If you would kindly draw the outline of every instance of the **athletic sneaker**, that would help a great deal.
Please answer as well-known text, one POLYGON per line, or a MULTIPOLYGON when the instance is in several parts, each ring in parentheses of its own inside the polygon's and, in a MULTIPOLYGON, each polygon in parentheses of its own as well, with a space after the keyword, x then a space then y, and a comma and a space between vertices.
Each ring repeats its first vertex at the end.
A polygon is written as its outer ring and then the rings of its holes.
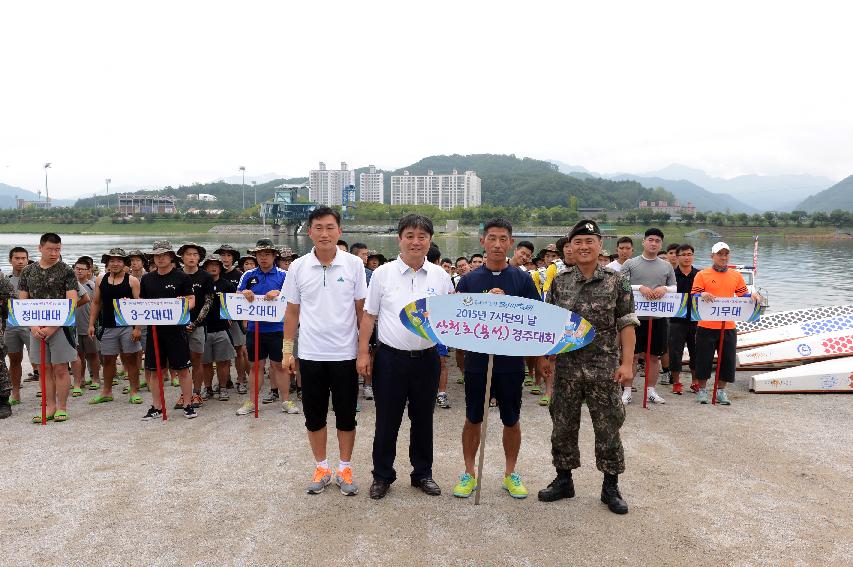
POLYGON ((266 393, 262 399, 262 403, 265 404, 273 403, 279 399, 279 392, 271 390, 266 393))
POLYGON ((456 383, 459 384, 464 384, 464 376, 461 376, 457 379, 456 383))
POLYGON ((221 401, 227 401, 231 398, 230 397, 228 389, 224 388, 220 388, 218 394, 218 399, 221 401))
POLYGON ((672 393, 678 395, 682 395, 683 393, 683 388, 681 382, 673 384, 672 393))
POLYGON ((206 387, 204 387, 201 391, 200 396, 202 400, 207 400, 212 398, 213 397, 213 393, 211 389, 206 387))
POLYGON ((238 383, 237 386, 237 393, 241 395, 243 395, 247 393, 247 385, 244 383, 238 383))
POLYGON ((631 403, 632 399, 632 393, 631 388, 624 388, 623 392, 622 393, 622 397, 621 397, 623 405, 627 405, 631 403))
POLYGON ((299 414, 300 412, 297 405, 293 402, 289 400, 285 400, 287 401, 282 402, 282 412, 288 414, 299 414))
POLYGON ((212 392, 213 394, 218 395, 220 391, 220 387, 218 384, 212 387, 212 392))
POLYGON ((509 475, 504 477, 503 482, 503 489, 507 491, 514 499, 525 499, 528 495, 528 491, 521 481, 520 475, 514 472, 509 475))
POLYGON ((323 492, 326 486, 330 484, 332 480, 332 474, 329 468, 317 466, 315 469, 312 479, 308 486, 307 491, 308 494, 319 494, 323 492))
POLYGON ((373 389, 371 385, 365 385, 363 388, 363 396, 365 400, 373 400, 374 398, 374 394, 373 389))
POLYGON ((665 404, 665 399, 656 392, 655 388, 651 387, 652 388, 648 388, 647 394, 647 398, 649 403, 661 404, 665 404))
POLYGON ((437 404, 440 408, 447 409, 451 408, 451 406, 448 399, 448 395, 445 393, 439 393, 437 396, 437 404))
POLYGON ((254 414, 255 410, 254 403, 250 400, 246 400, 236 412, 236 415, 247 415, 254 414))
POLYGON ((203 405, 203 401, 200 395, 194 393, 191 398, 191 405, 195 408, 199 408, 203 405))
POLYGON ((338 470, 335 475, 335 482, 339 487, 342 494, 346 496, 355 496, 358 492, 358 486, 354 481, 351 467, 346 467, 342 470, 338 470))
POLYGON ((659 375, 659 384, 664 385, 670 385, 671 383, 671 375, 670 371, 662 371, 659 375))
POLYGON ((477 481, 475 477, 466 472, 460 476, 459 481, 455 486, 453 490, 453 496, 464 498, 470 497, 473 491, 477 489, 477 481))
POLYGON ((700 389, 699 383, 697 382, 692 382, 690 386, 691 391, 694 393, 698 393, 700 389))
POLYGON ((185 418, 190 419, 196 418, 198 415, 193 405, 191 404, 184 407, 184 414, 185 418))
POLYGON ((150 421, 156 419, 162 419, 162 411, 156 408, 152 405, 142 419, 144 421, 150 421))
POLYGON ((703 404, 708 404, 709 400, 707 390, 703 388, 699 388, 696 399, 698 403, 703 404))
POLYGON ((185 405, 184 400, 182 394, 181 394, 177 400, 174 406, 174 409, 182 409, 185 405))
POLYGON ((172 386, 175 387, 180 387, 180 380, 177 378, 173 378, 171 382, 172 386))
POLYGON ((731 405, 731 402, 725 390, 721 389, 718 389, 717 394, 717 403, 721 405, 731 405))

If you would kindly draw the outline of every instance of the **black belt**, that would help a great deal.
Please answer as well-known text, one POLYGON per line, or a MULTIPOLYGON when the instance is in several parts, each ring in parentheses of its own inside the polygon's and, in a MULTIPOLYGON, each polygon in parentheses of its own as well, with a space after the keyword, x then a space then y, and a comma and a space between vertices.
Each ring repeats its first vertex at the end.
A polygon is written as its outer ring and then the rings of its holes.
POLYGON ((404 356, 411 358, 422 358, 436 351, 436 347, 435 346, 420 350, 405 350, 397 349, 386 344, 380 342, 379 346, 399 355, 404 356))

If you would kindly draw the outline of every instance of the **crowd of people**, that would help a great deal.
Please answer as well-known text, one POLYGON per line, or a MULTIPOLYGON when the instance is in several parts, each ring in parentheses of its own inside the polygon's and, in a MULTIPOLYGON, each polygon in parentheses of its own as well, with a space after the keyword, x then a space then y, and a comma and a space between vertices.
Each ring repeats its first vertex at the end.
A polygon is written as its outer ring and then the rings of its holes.
MULTIPOLYGON (((48 421, 68 421, 68 397, 82 397, 85 388, 98 391, 88 402, 97 405, 114 401, 120 361, 130 404, 143 404, 143 391, 150 391, 151 403, 142 420, 162 419, 160 367, 166 372, 165 381, 180 390, 173 407, 192 420, 207 401, 260 391, 269 376, 262 404, 278 403, 285 414, 303 413, 309 443, 316 465, 306 489, 315 495, 334 482, 345 496, 359 493, 351 463, 361 399, 374 400, 376 413, 370 498, 382 499, 396 480, 396 443, 405 410, 410 420, 410 483, 430 496, 442 493, 432 476, 434 407, 450 408, 447 386, 449 350, 407 331, 399 320, 400 309, 417 298, 454 293, 496 293, 545 301, 577 313, 592 323, 597 333, 589 347, 552 357, 495 356, 489 405, 499 407, 505 458, 503 488, 515 499, 529 496, 517 468, 521 439, 521 406, 525 387, 550 409, 553 422, 552 453, 557 478, 537 495, 543 502, 575 496, 571 471, 580 466, 578 439, 581 404, 586 403, 594 425, 596 466, 604 475, 601 499, 616 514, 629 510, 618 489, 618 476, 626 469, 619 431, 632 396, 638 361, 648 360, 648 401, 663 404, 655 384, 671 384, 673 394, 681 395, 682 354, 686 346, 690 354, 691 387, 699 403, 708 403, 707 383, 722 324, 725 338, 718 402, 730 405, 723 386, 733 381, 736 334, 732 323, 690 322, 691 318, 649 321, 634 314, 634 292, 655 300, 670 292, 700 294, 703 300, 749 294, 741 274, 728 268, 729 246, 721 242, 711 248, 712 267, 700 271, 693 266, 696 252, 691 244, 664 244, 664 232, 651 227, 642 238, 642 253, 635 256, 631 237, 617 239, 615 255, 607 254, 599 226, 589 219, 577 223, 567 235, 537 252, 530 241, 514 241, 510 222, 497 218, 485 223, 480 242, 483 252, 450 260, 433 243, 433 223, 422 215, 407 215, 398 222, 398 257, 390 259, 360 243, 343 242, 340 215, 329 207, 318 207, 309 215, 308 232, 314 248, 300 256, 263 238, 243 256, 234 246, 222 245, 212 252, 192 241, 175 248, 168 240, 155 241, 150 251, 113 248, 101 255, 102 272, 89 255, 77 259, 72 267, 63 262, 61 236, 50 232, 41 236, 37 261, 22 246, 10 249, 11 274, 0 278, 2 319, 0 374, 0 418, 9 417, 21 398, 21 382, 43 379, 48 421), (114 299, 186 298, 190 316, 188 325, 150 327, 117 325, 114 299), (76 327, 7 327, 9 299, 76 299, 76 327), (287 298, 284 323, 231 321, 221 318, 219 293, 240 293, 248 300, 287 298), (334 413, 339 459, 337 467, 329 464, 327 418, 330 399, 334 413), (34 363, 33 375, 21 376, 24 349, 34 363), (45 377, 37 376, 41 344, 46 349, 45 377), (256 375, 250 370, 256 362, 263 370, 256 375)), ((463 472, 453 490, 454 497, 468 497, 479 488, 474 463, 480 440, 486 389, 487 355, 454 350, 465 394, 465 421, 462 432, 463 472)), ((248 416, 259 410, 248 395, 235 414, 248 416)))

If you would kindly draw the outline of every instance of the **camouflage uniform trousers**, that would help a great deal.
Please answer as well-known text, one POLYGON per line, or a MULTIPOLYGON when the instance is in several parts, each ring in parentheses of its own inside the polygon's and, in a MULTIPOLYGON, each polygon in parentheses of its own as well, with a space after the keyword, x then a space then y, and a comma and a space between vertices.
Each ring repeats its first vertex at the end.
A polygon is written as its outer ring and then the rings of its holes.
POLYGON ((549 408, 553 422, 552 443, 552 452, 554 467, 559 470, 569 470, 581 467, 580 453, 578 442, 582 403, 586 401, 594 429, 596 465, 600 472, 617 475, 623 473, 625 469, 623 448, 619 431, 625 419, 625 409, 621 401, 621 387, 612 378, 614 372, 600 373, 596 376, 590 376, 590 371, 561 369, 558 365, 554 383, 554 394, 549 408))
POLYGON ((8 397, 11 393, 12 387, 10 375, 6 362, 7 351, 4 338, 4 329, 0 329, 0 397, 8 397))

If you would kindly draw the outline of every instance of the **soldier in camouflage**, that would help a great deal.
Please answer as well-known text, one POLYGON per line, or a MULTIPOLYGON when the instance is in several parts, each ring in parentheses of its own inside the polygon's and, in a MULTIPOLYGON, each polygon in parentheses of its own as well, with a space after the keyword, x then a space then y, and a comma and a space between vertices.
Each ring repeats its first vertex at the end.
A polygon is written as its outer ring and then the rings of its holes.
MULTIPOLYGON (((580 467, 578 440, 581 406, 586 401, 594 428, 596 461, 597 467, 604 475, 601 499, 613 513, 625 514, 628 508, 617 487, 618 475, 625 471, 623 446, 618 432, 625 419, 625 410, 620 398, 620 384, 630 384, 633 377, 632 359, 635 339, 634 328, 640 324, 634 313, 633 294, 628 280, 620 274, 599 266, 598 261, 602 238, 598 225, 594 221, 582 220, 572 230, 569 236, 576 265, 562 271, 554 278, 548 302, 577 313, 593 325, 596 335, 591 344, 584 348, 557 356, 554 394, 550 409, 553 423, 552 452, 557 478, 537 495, 540 501, 554 501, 575 496, 571 470, 580 467)), ((551 367, 544 360, 540 362, 540 372, 551 373, 551 367)))
POLYGON ((2 321, 0 321, 0 419, 4 419, 10 417, 12 413, 10 401, 10 396, 12 389, 10 374, 5 361, 6 353, 5 337, 6 323, 8 316, 8 300, 16 295, 11 283, 8 278, 0 274, 0 317, 2 317, 2 321))

